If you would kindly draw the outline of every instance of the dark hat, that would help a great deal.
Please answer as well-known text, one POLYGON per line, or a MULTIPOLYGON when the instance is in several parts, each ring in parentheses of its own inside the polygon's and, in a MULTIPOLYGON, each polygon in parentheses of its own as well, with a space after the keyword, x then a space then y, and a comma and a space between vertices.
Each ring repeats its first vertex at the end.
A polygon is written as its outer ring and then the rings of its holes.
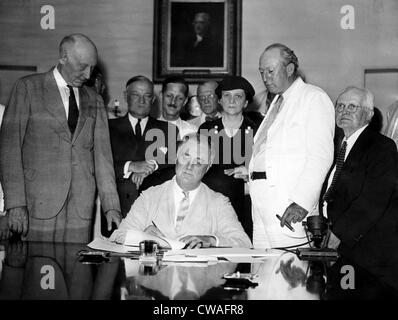
POLYGON ((247 99, 249 103, 251 103, 255 94, 255 91, 252 85, 244 78, 240 76, 227 76, 220 82, 215 91, 215 92, 220 100, 222 91, 232 90, 237 89, 241 89, 245 91, 246 99, 247 99))

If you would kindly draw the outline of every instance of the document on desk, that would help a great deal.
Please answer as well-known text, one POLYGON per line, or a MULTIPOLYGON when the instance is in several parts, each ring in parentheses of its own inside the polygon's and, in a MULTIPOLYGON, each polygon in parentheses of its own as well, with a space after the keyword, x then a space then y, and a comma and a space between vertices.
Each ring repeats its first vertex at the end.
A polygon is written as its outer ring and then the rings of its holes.
POLYGON ((99 250, 112 252, 121 254, 135 252, 139 251, 138 247, 136 246, 130 246, 118 244, 114 242, 109 241, 107 238, 103 237, 98 237, 93 240, 93 241, 86 245, 90 248, 95 250, 99 250))
POLYGON ((134 245, 138 246, 141 241, 148 240, 153 240, 157 242, 161 248, 167 249, 178 250, 184 248, 185 244, 184 242, 178 240, 174 240, 169 238, 156 236, 137 230, 128 230, 126 236, 124 243, 124 245, 134 245))
POLYGON ((173 250, 168 251, 164 253, 164 258, 169 257, 184 256, 188 259, 195 256, 199 257, 203 257, 224 258, 232 262, 250 262, 257 261, 271 257, 280 256, 281 252, 277 250, 271 249, 261 249, 235 248, 202 248, 200 249, 195 249, 173 250))

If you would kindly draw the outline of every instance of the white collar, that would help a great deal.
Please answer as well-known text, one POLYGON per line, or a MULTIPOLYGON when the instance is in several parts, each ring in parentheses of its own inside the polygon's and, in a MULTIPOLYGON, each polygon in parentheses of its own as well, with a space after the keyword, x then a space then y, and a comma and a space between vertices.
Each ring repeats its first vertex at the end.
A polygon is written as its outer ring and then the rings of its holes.
MULTIPOLYGON (((176 176, 174 176, 172 180, 173 180, 174 187, 174 191, 175 199, 179 200, 176 203, 176 206, 184 196, 184 191, 178 184, 176 180, 176 176)), ((189 201, 190 205, 191 205, 195 197, 199 191, 202 183, 200 183, 198 187, 193 190, 188 191, 189 193, 189 201)))
POLYGON ((66 88, 68 84, 62 76, 57 67, 56 65, 53 70, 53 74, 57 83, 58 87, 64 87, 66 88))

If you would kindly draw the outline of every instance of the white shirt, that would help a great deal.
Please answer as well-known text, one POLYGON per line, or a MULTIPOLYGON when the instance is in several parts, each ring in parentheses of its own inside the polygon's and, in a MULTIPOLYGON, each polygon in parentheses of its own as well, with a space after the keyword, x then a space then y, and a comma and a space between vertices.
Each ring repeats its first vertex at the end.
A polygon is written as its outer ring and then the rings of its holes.
POLYGON ((192 133, 196 133, 197 131, 197 127, 191 124, 186 121, 182 120, 180 117, 176 120, 171 121, 167 120, 162 116, 161 115, 158 119, 162 121, 165 121, 173 124, 177 126, 179 130, 179 135, 181 139, 186 135, 192 133))
MULTIPOLYGON (((176 176, 173 177, 174 195, 175 212, 174 217, 174 226, 176 226, 177 222, 177 218, 181 203, 181 202, 184 197, 183 189, 179 186, 176 180, 176 176)), ((196 189, 188 191, 189 199, 189 210, 196 196, 197 195, 201 185, 199 183, 199 185, 196 189)), ((209 235, 212 236, 216 239, 216 244, 214 245, 218 247, 219 241, 218 237, 214 235, 209 235)))
MULTIPOLYGON (((56 66, 53 70, 53 72, 56 82, 58 88, 60 93, 63 104, 65 109, 66 117, 68 120, 69 106, 69 96, 70 94, 69 89, 66 82, 58 70, 56 66)), ((79 92, 78 88, 74 87, 73 88, 78 109, 80 109, 80 105, 79 92)))
MULTIPOLYGON (((134 133, 135 135, 135 128, 138 121, 138 118, 133 117, 129 112, 128 114, 128 118, 131 124, 134 133)), ((141 119, 140 125, 141 129, 141 133, 144 133, 145 128, 148 121, 148 116, 146 117, 141 119)))

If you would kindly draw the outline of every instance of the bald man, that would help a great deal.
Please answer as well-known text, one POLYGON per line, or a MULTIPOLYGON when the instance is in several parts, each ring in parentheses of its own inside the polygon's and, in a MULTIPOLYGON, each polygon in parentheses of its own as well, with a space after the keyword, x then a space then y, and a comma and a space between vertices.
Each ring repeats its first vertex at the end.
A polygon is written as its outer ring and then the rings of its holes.
POLYGON ((119 201, 116 189, 106 112, 102 98, 92 89, 84 86, 97 62, 97 50, 93 42, 82 34, 74 34, 65 37, 61 42, 59 48, 59 58, 57 66, 46 73, 27 76, 19 80, 15 85, 5 112, 0 135, 0 177, 4 192, 9 227, 12 232, 21 234, 26 240, 41 241, 72 242, 90 242, 93 220, 93 211, 95 195, 98 190, 109 230, 114 222, 117 226, 121 218, 119 201))

